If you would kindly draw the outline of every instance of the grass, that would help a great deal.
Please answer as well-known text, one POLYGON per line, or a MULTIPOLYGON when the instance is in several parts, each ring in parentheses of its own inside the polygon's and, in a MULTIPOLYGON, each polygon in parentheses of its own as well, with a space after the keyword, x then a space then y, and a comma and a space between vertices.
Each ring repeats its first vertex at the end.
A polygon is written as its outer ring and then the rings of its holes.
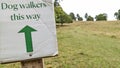
MULTIPOLYGON (((45 58, 45 67, 48 68, 120 68, 120 21, 116 21, 106 22, 102 21, 100 22, 77 22, 70 24, 66 24, 66 26, 59 27, 58 26, 57 31, 59 50, 59 55, 55 57, 49 58, 45 58)), ((14 63, 16 64, 0 65, 0 68, 20 68, 20 63, 14 63)))

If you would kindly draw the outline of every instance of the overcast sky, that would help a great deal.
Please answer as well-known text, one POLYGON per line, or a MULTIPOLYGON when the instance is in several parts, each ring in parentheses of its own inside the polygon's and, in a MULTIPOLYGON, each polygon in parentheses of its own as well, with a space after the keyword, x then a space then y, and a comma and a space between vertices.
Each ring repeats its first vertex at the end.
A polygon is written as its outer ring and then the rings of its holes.
POLYGON ((85 13, 88 13, 88 15, 92 15, 90 16, 94 17, 99 14, 102 13, 107 13, 108 15, 108 20, 115 20, 114 13, 118 11, 120 8, 120 0, 64 0, 60 2, 61 5, 64 11, 69 14, 71 12, 72 12, 76 14, 78 13, 80 16, 84 18, 85 13))

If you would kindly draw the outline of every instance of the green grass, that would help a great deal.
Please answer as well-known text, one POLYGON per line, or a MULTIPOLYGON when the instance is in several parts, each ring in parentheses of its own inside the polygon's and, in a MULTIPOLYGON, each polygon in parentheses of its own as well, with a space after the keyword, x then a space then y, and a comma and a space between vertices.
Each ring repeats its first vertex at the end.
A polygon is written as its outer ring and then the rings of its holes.
MULTIPOLYGON (((107 22, 101 21, 103 22, 78 22, 70 24, 65 25, 67 26, 58 27, 57 30, 58 41, 59 49, 59 55, 55 57, 47 58, 45 58, 45 67, 48 68, 120 68, 120 21, 112 22, 107 22)), ((0 68, 20 68, 20 63, 16 63, 14 64, 4 65, 0 65, 0 68)))

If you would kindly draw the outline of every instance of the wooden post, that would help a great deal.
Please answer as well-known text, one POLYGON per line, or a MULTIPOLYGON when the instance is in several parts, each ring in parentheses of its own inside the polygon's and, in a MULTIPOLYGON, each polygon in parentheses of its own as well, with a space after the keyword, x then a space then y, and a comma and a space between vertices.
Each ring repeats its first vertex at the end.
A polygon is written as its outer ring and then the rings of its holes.
POLYGON ((44 64, 43 66, 44 62, 43 64, 43 59, 38 59, 36 60, 24 61, 21 62, 21 64, 22 68, 44 68, 44 64))

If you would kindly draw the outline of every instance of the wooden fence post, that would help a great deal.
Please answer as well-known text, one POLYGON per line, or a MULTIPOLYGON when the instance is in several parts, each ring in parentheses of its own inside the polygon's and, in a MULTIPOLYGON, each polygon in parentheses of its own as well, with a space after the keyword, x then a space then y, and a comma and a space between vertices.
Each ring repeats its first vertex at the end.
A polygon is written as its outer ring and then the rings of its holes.
POLYGON ((37 59, 35 60, 23 61, 21 63, 22 68, 44 68, 44 64, 43 59, 37 59))

